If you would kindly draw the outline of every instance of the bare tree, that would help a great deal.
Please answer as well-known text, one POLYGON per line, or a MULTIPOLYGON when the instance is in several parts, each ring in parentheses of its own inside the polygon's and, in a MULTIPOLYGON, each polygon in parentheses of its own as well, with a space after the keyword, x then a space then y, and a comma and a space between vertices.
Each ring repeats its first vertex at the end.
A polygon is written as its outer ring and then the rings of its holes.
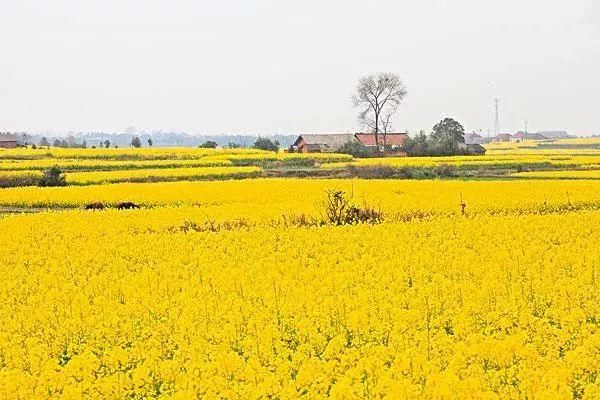
POLYGON ((385 135, 390 127, 391 120, 407 93, 405 85, 397 74, 389 73, 378 73, 361 78, 356 88, 356 91, 352 98, 355 107, 360 107, 361 111, 358 118, 361 124, 374 133, 377 147, 380 145, 379 134, 383 132, 385 127, 385 135))

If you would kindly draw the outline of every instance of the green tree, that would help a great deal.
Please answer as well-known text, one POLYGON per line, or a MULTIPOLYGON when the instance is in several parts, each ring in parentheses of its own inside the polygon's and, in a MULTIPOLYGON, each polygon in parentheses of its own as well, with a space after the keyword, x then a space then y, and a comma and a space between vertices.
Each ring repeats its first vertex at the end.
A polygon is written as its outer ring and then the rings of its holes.
POLYGON ((40 141, 40 146, 50 147, 50 143, 46 137, 42 137, 40 141))
POLYGON ((465 134, 464 127, 457 121, 451 118, 445 118, 434 126, 431 136, 432 141, 438 146, 443 153, 450 154, 458 154, 460 144, 465 143, 464 134, 465 134))
POLYGON ((43 175, 39 181, 39 186, 47 186, 45 187, 54 186, 66 186, 66 179, 60 168, 58 166, 54 166, 49 169, 45 171, 43 175))
POLYGON ((109 140, 105 140, 104 143, 105 148, 107 148, 107 150, 110 146, 110 142, 109 140))
POLYGON ((264 150, 278 152, 280 143, 276 140, 272 140, 267 138, 263 138, 259 137, 256 141, 254 145, 254 148, 264 150))
POLYGON ((152 147, 153 143, 152 138, 148 138, 148 142, 147 140, 149 147, 152 147))
POLYGON ((408 137, 404 143, 402 147, 405 152, 409 155, 414 156, 420 156, 429 155, 431 151, 431 142, 427 136, 424 130, 420 130, 418 134, 413 137, 408 137))
POLYGON ((210 148, 215 149, 217 146, 218 145, 216 141, 215 141, 210 140, 206 141, 200 145, 199 144, 199 148, 210 148))
POLYGON ((140 148, 142 144, 141 145, 141 141, 138 136, 134 136, 131 141, 131 146, 135 148, 140 148))

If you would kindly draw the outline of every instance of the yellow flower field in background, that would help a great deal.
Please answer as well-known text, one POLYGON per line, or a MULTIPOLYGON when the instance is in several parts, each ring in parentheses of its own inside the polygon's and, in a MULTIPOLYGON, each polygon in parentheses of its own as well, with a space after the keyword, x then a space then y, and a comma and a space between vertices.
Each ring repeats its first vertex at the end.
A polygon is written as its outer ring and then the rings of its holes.
POLYGON ((122 161, 90 159, 59 159, 49 158, 29 160, 0 160, 0 171, 35 170, 42 170, 57 166, 66 172, 70 171, 87 170, 94 171, 113 170, 142 169, 157 168, 174 168, 197 167, 220 166, 227 166, 232 165, 231 161, 223 158, 209 157, 187 160, 136 160, 122 161))
POLYGON ((30 175, 28 176, 34 176, 38 177, 42 175, 42 171, 38 170, 30 170, 26 169, 22 170, 4 170, 0 169, 0 177, 18 177, 30 175))
POLYGON ((532 165, 542 165, 546 164, 550 167, 596 168, 600 169, 600 151, 595 155, 571 155, 566 153, 562 155, 553 153, 545 154, 538 152, 531 154, 524 154, 518 155, 510 154, 506 155, 464 156, 430 157, 392 157, 370 158, 357 159, 351 162, 329 163, 322 164, 320 168, 329 169, 342 168, 347 166, 364 167, 380 166, 403 167, 436 167, 442 165, 451 165, 460 168, 470 168, 517 165, 525 166, 532 165))
POLYGON ((127 170, 105 171, 72 172, 67 174, 67 182, 75 184, 108 183, 158 179, 163 181, 166 178, 190 178, 188 179, 212 177, 216 178, 223 177, 248 177, 259 172, 261 168, 249 166, 250 167, 200 167, 178 168, 138 169, 127 170))
POLYGON ((98 148, 74 149, 53 147, 48 149, 44 148, 33 149, 29 148, 5 149, 0 149, 0 160, 45 160, 49 159, 64 160, 89 160, 138 161, 161 160, 197 160, 205 158, 243 160, 275 160, 298 159, 321 159, 328 162, 349 161, 352 157, 344 154, 326 153, 321 154, 317 153, 306 154, 290 153, 277 153, 254 149, 223 149, 181 148, 114 148, 104 149, 98 148))
POLYGON ((600 138, 596 137, 588 137, 586 138, 573 138, 553 140, 535 141, 507 142, 493 142, 484 145, 488 155, 510 154, 515 155, 519 154, 523 155, 538 154, 600 154, 600 138))
POLYGON ((557 179, 600 179, 600 170, 563 170, 559 171, 535 171, 523 172, 511 174, 511 176, 519 177, 534 178, 557 179))
POLYGON ((6 149, 0 149, 0 159, 37 159, 46 158, 69 159, 143 160, 164 159, 196 159, 217 154, 223 156, 238 154, 248 155, 253 154, 269 154, 269 152, 253 149, 209 149, 184 147, 164 148, 96 148, 76 149, 51 147, 34 149, 28 148, 6 149))
POLYGON ((3 284, 0 290, 0 397, 9 399, 206 398, 337 398, 597 398, 600 394, 597 377, 600 372, 600 300, 598 291, 600 212, 566 212, 545 215, 450 217, 404 223, 311 228, 249 227, 215 233, 178 230, 157 222, 171 221, 177 226, 186 219, 175 209, 87 212, 69 211, 7 217, 0 220, 0 263, 3 267, 3 284))

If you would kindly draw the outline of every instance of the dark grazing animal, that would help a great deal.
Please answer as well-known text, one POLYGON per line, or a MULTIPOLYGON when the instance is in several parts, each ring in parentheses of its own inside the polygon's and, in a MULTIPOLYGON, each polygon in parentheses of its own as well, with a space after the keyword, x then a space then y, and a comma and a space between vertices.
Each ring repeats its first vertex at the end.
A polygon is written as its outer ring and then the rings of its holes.
POLYGON ((84 208, 86 210, 103 210, 105 207, 103 203, 101 202, 93 202, 85 205, 84 208))
POLYGON ((116 207, 120 210, 127 209, 139 209, 140 207, 140 206, 132 202, 120 202, 122 203, 118 203, 116 207))

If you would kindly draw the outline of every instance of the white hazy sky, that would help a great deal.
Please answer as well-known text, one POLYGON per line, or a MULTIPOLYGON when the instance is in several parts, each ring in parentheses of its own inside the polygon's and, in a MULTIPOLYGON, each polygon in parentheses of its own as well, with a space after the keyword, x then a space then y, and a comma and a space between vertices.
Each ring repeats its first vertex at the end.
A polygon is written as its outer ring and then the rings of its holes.
POLYGON ((600 0, 301 0, 223 0, 219 1, 151 0, 0 0, 0 130, 27 130, 76 131, 99 130, 121 131, 130 126, 147 129, 174 129, 195 133, 273 133, 354 131, 359 127, 349 98, 360 75, 383 71, 399 73, 410 91, 395 123, 395 129, 428 129, 444 116, 456 117, 468 130, 493 128, 493 97, 501 98, 501 131, 521 130, 526 116, 531 130, 566 129, 575 134, 600 133, 600 0))

